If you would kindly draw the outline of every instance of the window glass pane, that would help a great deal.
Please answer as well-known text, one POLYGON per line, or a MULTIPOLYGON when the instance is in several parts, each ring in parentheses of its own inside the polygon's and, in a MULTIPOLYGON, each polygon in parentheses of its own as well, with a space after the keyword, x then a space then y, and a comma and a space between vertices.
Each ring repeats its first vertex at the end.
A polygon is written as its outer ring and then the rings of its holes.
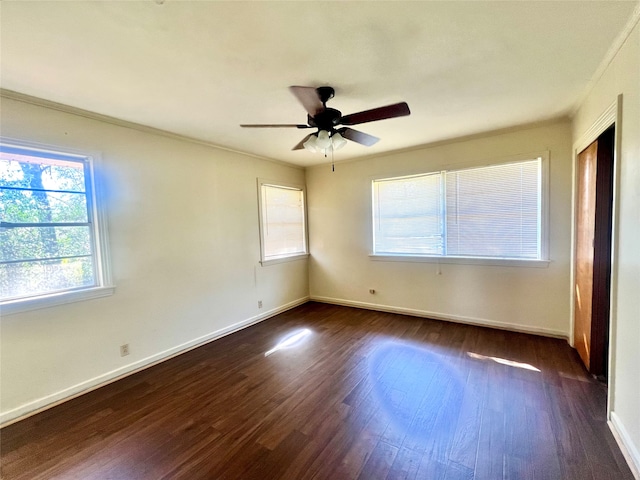
POLYGON ((49 293, 95 286, 99 284, 94 263, 94 232, 89 204, 86 173, 91 171, 87 166, 90 159, 74 155, 4 144, 0 146, 0 220, 4 223, 0 230, 0 283, 2 299, 28 298, 49 293), (82 224, 70 226, 55 226, 49 224, 82 224), (18 224, 42 224, 42 226, 22 226, 18 224))
POLYGON ((90 287, 94 285, 94 278, 93 263, 91 257, 56 260, 43 260, 31 262, 0 264, 0 292, 3 299, 10 299, 27 297, 82 287, 90 287))
POLYGON ((72 193, 7 189, 0 186, 0 214, 2 221, 14 223, 48 223, 52 222, 61 223, 88 223, 88 216, 86 198, 85 193, 72 193))
POLYGON ((295 254, 306 253, 306 248, 304 222, 304 199, 302 190, 266 185, 262 185, 263 232, 263 246, 265 258, 283 256, 295 254))
POLYGON ((428 254, 441 255, 443 250, 442 231, 441 174, 431 174, 422 176, 378 181, 374 182, 374 252, 381 253, 428 254))
POLYGON ((64 257, 83 255, 91 255, 91 235, 89 226, 72 227, 28 227, 6 228, 0 229, 0 261, 5 262, 10 261, 64 257))
POLYGON ((516 258, 539 258, 540 174, 540 160, 449 172, 446 173, 447 247, 447 255, 516 258))
POLYGON ((26 154, 8 153, 0 150, 0 177, 2 185, 16 187, 22 187, 52 190, 59 190, 85 192, 84 162, 80 161, 58 160, 32 156, 26 154))

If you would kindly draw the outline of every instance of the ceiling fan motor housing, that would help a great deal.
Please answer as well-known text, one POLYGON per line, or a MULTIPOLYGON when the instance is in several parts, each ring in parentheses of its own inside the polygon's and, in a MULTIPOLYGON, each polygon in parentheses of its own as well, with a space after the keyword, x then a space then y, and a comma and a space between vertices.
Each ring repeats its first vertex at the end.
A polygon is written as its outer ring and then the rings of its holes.
POLYGON ((324 86, 316 88, 316 91, 321 102, 324 104, 330 99, 334 97, 335 93, 335 91, 332 87, 328 86, 324 86))
POLYGON ((342 116, 340 111, 330 108, 325 108, 324 110, 314 116, 313 118, 315 126, 321 130, 332 131, 335 126, 339 124, 342 116))

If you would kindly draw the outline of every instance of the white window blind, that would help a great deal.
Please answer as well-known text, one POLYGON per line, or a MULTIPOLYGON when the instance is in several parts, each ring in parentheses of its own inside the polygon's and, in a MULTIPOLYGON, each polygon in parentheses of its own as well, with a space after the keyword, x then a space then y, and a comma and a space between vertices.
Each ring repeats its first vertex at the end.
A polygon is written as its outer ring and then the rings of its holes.
POLYGON ((447 255, 513 258, 538 258, 540 253, 539 231, 540 223, 540 160, 522 162, 449 172, 446 175, 446 212, 447 240, 446 249, 447 255))
POLYGON ((262 238, 263 260, 274 259, 307 253, 306 242, 304 206, 304 194, 303 189, 281 186, 261 184, 262 238))
POLYGON ((395 179, 383 180, 374 182, 374 236, 375 253, 441 255, 443 246, 442 237, 441 173, 432 174, 395 179))
POLYGON ((535 159, 468 169, 444 171, 422 175, 377 180, 373 181, 373 254, 384 255, 471 257, 517 259, 542 259, 542 158, 535 159))

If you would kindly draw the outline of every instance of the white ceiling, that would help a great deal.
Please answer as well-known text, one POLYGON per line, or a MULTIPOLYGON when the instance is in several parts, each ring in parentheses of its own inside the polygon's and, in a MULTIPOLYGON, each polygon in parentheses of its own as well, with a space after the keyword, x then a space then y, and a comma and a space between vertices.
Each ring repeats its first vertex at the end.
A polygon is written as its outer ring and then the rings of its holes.
POLYGON ((408 102, 412 115, 354 127, 382 139, 377 145, 368 148, 351 142, 334 156, 339 161, 567 115, 584 92, 606 54, 639 2, 633 1, 384 2, 232 2, 158 0, 119 2, 1 1, 1 72, 2 88, 183 135, 244 152, 306 166, 325 161, 321 155, 290 149, 309 132, 295 129, 256 130, 239 128, 240 123, 306 123, 306 112, 288 90, 288 85, 333 86, 337 95, 328 104, 346 114, 402 101, 408 102))

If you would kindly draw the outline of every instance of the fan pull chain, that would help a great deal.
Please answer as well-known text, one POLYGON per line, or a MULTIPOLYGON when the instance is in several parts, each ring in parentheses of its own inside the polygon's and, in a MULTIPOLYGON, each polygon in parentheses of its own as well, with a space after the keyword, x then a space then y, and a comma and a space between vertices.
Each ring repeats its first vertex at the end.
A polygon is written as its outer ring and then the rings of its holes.
POLYGON ((334 158, 333 149, 331 150, 332 156, 331 154, 332 158, 332 172, 335 172, 335 167, 334 158))

